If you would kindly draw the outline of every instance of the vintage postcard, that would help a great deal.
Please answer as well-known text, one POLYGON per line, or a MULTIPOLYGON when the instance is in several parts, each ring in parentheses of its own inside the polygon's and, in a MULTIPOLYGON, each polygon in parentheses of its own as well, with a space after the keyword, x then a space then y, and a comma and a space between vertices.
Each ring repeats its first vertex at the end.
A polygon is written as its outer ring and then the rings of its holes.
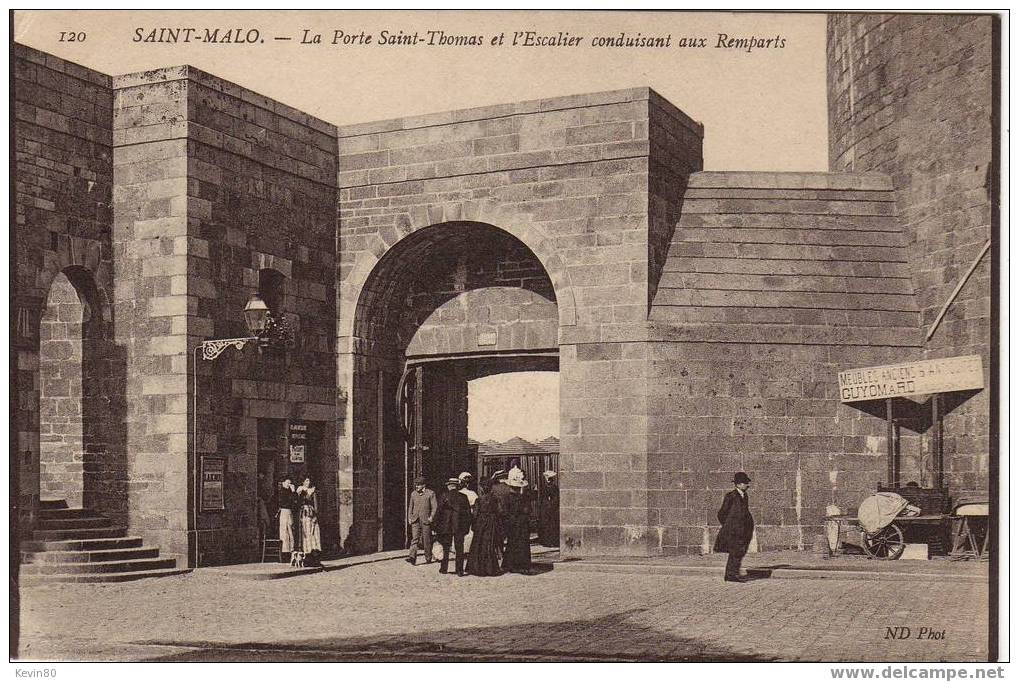
POLYGON ((998 608, 1008 570, 1000 393, 999 296, 1006 231, 1000 229, 1003 16, 993 14, 566 11, 211 11, 18 10, 11 13, 10 463, 12 663, 40 677, 50 661, 829 662, 836 678, 854 661, 881 678, 931 671, 898 664, 943 662, 942 676, 999 677, 1007 654, 1008 611, 998 608))

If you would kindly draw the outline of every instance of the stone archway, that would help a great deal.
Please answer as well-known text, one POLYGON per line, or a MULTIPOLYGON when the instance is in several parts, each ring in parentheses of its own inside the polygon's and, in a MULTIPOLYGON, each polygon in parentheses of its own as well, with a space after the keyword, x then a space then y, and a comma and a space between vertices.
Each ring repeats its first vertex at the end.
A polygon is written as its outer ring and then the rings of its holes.
POLYGON ((83 350, 84 328, 91 322, 92 310, 87 297, 78 291, 67 276, 61 271, 53 280, 40 321, 40 358, 39 362, 40 496, 42 500, 63 499, 72 507, 80 507, 83 503, 84 443, 82 413, 83 383, 83 350))
POLYGON ((350 333, 349 353, 340 355, 341 374, 349 372, 351 393, 347 402, 349 430, 339 453, 350 458, 350 493, 344 518, 350 518, 347 551, 365 551, 402 546, 405 488, 416 461, 406 451, 422 445, 405 434, 404 427, 425 432, 424 439, 443 451, 441 456, 426 442, 424 473, 437 479, 462 471, 461 449, 466 450, 466 381, 480 357, 531 363, 535 354, 558 357, 558 331, 563 321, 561 300, 572 300, 572 293, 564 285, 565 269, 556 282, 545 263, 558 263, 558 256, 542 260, 530 245, 509 231, 485 222, 453 220, 412 231, 374 252, 374 265, 366 275, 351 278, 360 282, 354 310, 347 312, 350 333), (400 408, 396 392, 404 389, 407 363, 419 366, 425 361, 444 360, 445 371, 432 371, 406 389, 405 398, 424 390, 432 407, 414 416, 412 408, 400 408))
POLYGON ((63 499, 72 507, 84 507, 103 512, 118 522, 126 522, 128 506, 126 439, 126 366, 124 350, 114 343, 108 293, 98 284, 95 272, 81 263, 90 262, 90 248, 49 254, 38 281, 47 293, 41 301, 38 330, 37 367, 39 392, 35 412, 39 440, 38 451, 30 467, 37 475, 21 481, 22 493, 36 499, 63 499))

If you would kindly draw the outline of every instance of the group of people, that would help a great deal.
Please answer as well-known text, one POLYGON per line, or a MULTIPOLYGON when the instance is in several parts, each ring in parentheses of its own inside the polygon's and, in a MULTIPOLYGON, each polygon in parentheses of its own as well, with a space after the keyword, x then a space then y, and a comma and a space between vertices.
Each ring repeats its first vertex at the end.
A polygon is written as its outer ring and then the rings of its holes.
POLYGON ((280 482, 276 492, 278 511, 280 550, 280 561, 284 563, 290 562, 293 552, 303 552, 305 565, 319 565, 322 549, 318 515, 318 496, 310 478, 305 477, 302 484, 295 488, 290 476, 285 476, 280 482))
MULTIPOLYGON (((448 574, 450 550, 454 550, 456 575, 496 576, 507 572, 526 573, 531 570, 529 485, 522 470, 515 465, 508 471, 498 470, 491 478, 480 482, 480 494, 472 489, 473 477, 468 471, 447 480, 445 493, 439 498, 428 488, 424 477, 417 476, 409 500, 407 519, 412 530, 407 563, 416 564, 418 548, 422 549, 427 563, 433 563, 432 540, 433 534, 442 548, 439 573, 448 574), (470 545, 464 541, 472 534, 470 545)), ((290 476, 284 476, 276 490, 282 563, 289 562, 293 551, 303 552, 306 565, 319 563, 322 549, 318 517, 318 499, 311 479, 307 476, 296 489, 290 476)), ((726 582, 746 582, 741 575, 741 564, 752 538, 754 521, 749 509, 750 476, 741 471, 733 476, 734 487, 725 497, 717 516, 721 527, 714 546, 716 552, 729 553, 724 578, 726 582)), ((555 471, 545 471, 539 502, 539 543, 557 547, 559 540, 559 497, 555 471)), ((268 527, 267 500, 259 497, 260 527, 268 527)))
MULTIPOLYGON (((509 572, 527 573, 531 570, 529 485, 522 470, 515 465, 509 471, 499 470, 488 480, 480 480, 479 493, 472 489, 473 477, 468 471, 447 480, 445 493, 439 499, 426 485, 425 478, 418 476, 408 504, 408 522, 411 528, 411 538, 407 562, 416 565, 418 548, 423 549, 426 562, 432 563, 432 535, 436 538, 442 549, 439 573, 448 574, 450 548, 455 551, 455 575, 494 576, 509 572), (469 547, 464 543, 471 533, 469 547)), ((545 471, 545 484, 542 490, 539 539, 544 543, 558 544, 558 489, 555 483, 556 472, 545 471)))

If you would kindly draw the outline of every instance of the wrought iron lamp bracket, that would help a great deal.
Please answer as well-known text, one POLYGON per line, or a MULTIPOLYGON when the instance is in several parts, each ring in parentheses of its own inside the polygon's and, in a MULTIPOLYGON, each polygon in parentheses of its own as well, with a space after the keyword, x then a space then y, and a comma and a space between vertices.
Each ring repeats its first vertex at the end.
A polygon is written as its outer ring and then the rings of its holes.
POLYGON ((203 360, 214 360, 220 356, 228 347, 232 346, 241 351, 249 341, 258 341, 260 337, 243 337, 241 338, 219 339, 203 341, 201 347, 203 360))

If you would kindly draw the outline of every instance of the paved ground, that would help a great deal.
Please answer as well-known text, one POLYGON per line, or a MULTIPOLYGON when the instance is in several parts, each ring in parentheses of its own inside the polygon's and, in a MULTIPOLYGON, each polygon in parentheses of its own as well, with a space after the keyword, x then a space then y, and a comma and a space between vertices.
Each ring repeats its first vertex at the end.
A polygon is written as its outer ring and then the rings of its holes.
POLYGON ((746 584, 726 584, 716 576, 613 574, 547 569, 538 575, 485 578, 440 576, 435 565, 412 567, 401 561, 385 561, 281 580, 249 581, 200 570, 189 575, 109 585, 71 584, 34 587, 22 590, 22 658, 37 660, 757 660, 979 661, 987 658, 987 586, 941 579, 911 581, 842 579, 756 580, 746 584), (910 627, 910 639, 886 639, 887 627, 910 627), (944 633, 943 640, 917 639, 921 628, 944 633))

